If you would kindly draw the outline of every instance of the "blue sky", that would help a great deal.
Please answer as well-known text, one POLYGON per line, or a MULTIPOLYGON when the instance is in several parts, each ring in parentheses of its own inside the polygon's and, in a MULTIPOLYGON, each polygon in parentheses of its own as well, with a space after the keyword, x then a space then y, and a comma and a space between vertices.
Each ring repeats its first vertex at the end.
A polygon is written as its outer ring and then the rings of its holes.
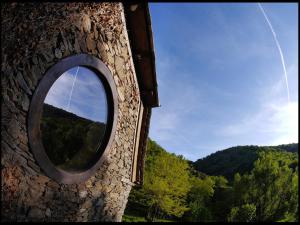
POLYGON ((91 119, 89 120, 104 122, 106 123, 107 119, 107 107, 106 96, 103 85, 99 78, 94 72, 87 68, 79 66, 80 67, 74 67, 70 69, 63 74, 58 78, 50 89, 45 99, 45 102, 56 107, 66 110, 84 118, 91 119))
POLYGON ((287 90, 280 55, 270 29, 264 17, 257 4, 253 3, 150 3, 150 9, 155 49, 159 98, 162 107, 153 108, 149 136, 168 151, 182 155, 191 160, 196 160, 219 150, 238 145, 274 145, 298 142, 298 5, 294 3, 263 3, 262 5, 269 18, 281 47, 284 56, 287 73, 290 96, 290 103, 287 98, 287 90))

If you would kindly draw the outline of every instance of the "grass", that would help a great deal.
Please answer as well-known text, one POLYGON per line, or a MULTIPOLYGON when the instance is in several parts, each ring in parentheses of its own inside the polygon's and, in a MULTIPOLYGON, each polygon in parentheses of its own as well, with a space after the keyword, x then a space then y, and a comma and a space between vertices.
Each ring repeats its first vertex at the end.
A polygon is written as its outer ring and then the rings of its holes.
MULTIPOLYGON (((124 213, 122 220, 122 222, 147 222, 145 218, 140 216, 132 215, 125 215, 124 213)), ((175 222, 175 221, 164 219, 156 219, 152 222, 175 222)))
POLYGON ((131 215, 123 215, 122 222, 147 222, 145 218, 144 217, 140 217, 131 215))

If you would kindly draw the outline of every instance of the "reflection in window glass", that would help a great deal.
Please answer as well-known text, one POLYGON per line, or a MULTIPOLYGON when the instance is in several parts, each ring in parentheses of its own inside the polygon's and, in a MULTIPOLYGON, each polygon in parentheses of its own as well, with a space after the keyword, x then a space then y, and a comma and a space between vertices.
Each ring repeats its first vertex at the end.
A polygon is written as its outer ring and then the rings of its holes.
POLYGON ((84 67, 78 66, 68 70, 57 79, 47 94, 44 104, 41 125, 41 132, 44 147, 48 156, 53 163, 59 168, 70 171, 84 170, 95 157, 102 141, 104 136, 107 119, 108 108, 107 103, 107 99, 104 87, 101 81, 93 71, 84 67))

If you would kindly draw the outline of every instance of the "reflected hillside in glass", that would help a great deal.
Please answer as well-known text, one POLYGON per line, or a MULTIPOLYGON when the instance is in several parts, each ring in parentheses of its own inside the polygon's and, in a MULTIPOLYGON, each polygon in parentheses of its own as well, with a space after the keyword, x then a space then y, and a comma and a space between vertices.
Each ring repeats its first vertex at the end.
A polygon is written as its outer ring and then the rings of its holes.
POLYGON ((99 154, 98 150, 103 139, 107 122, 107 114, 108 108, 105 90, 101 81, 93 71, 84 67, 74 67, 62 74, 55 82, 47 94, 44 104, 41 125, 41 131, 43 143, 46 152, 51 161, 59 168, 69 171, 85 170, 98 153, 99 154))

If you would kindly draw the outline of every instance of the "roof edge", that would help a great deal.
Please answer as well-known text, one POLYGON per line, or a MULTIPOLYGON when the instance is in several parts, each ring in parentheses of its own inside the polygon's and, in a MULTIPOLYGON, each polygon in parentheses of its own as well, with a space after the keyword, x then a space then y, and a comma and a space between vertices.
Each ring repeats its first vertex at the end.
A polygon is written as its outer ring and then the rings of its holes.
POLYGON ((144 2, 137 3, 135 2, 123 2, 125 17, 129 40, 131 47, 133 59, 142 99, 144 106, 153 108, 153 107, 159 107, 158 88, 156 74, 155 55, 153 38, 150 13, 148 3, 144 2))

